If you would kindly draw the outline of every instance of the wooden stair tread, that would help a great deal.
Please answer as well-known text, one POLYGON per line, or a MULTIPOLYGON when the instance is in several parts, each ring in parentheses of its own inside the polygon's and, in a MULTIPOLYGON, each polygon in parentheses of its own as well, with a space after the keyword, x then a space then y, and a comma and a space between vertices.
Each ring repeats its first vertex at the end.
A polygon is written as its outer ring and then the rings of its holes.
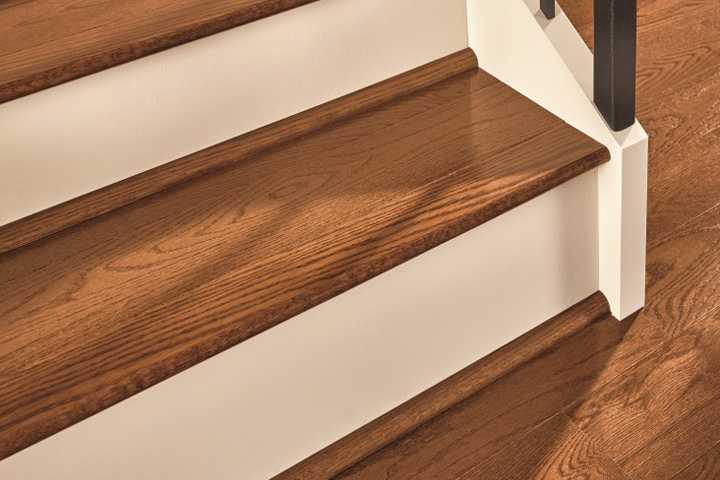
MULTIPOLYGON (((7 456, 230 347, 478 225, 608 160, 606 149, 487 74, 475 69, 353 116, 229 166, 0 256, 0 459, 7 456)), ((218 156, 233 150, 219 149, 218 156)))
POLYGON ((0 103, 28 94, 178 45, 309 3, 316 0, 218 0, 211 2, 199 0, 128 0, 120 2, 111 2, 95 0, 61 0, 52 2, 37 0, 11 0, 0 5, 0 66, 0 103))

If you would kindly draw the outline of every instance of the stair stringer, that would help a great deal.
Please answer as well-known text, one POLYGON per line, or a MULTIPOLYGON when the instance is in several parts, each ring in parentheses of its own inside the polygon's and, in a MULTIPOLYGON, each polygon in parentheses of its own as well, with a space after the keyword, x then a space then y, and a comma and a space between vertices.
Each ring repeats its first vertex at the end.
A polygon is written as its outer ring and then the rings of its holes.
POLYGON ((539 12, 539 0, 468 0, 469 45, 476 53, 480 67, 576 128, 606 146, 611 153, 611 161, 598 168, 599 249, 598 264, 600 290, 607 296, 614 317, 624 319, 645 305, 645 263, 647 196, 648 138, 640 122, 621 132, 612 132, 592 102, 592 82, 593 60, 592 54, 563 11, 558 6, 556 19, 549 21, 539 12))

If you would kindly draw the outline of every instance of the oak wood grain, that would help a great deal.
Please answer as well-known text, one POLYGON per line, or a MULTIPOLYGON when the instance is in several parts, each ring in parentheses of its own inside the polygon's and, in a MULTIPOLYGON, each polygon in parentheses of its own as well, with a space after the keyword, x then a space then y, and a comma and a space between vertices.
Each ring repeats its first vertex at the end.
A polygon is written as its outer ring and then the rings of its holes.
POLYGON ((618 463, 630 478, 672 479, 699 455, 698 447, 713 445, 720 440, 720 379, 706 364, 706 352, 702 347, 702 332, 687 333, 663 343, 663 348, 614 380, 589 394, 569 411, 571 418, 601 446, 603 452, 618 463))
POLYGON ((718 443, 687 467, 676 475, 672 480, 715 480, 720 478, 720 443, 718 443))
POLYGON ((608 160, 606 149, 481 70, 474 70, 368 110, 240 161, 226 160, 229 166, 0 256, 0 457, 8 455, 234 345, 478 225, 608 160))
POLYGON ((557 414, 496 454, 479 462, 466 472, 457 477, 457 480, 568 480, 572 479, 595 480, 630 480, 611 459, 606 456, 598 445, 563 414, 557 414))
POLYGON ((0 82, 0 103, 25 95, 175 46, 300 6, 316 0, 216 0, 211 2, 199 0, 127 0, 119 2, 92 0, 14 0, 0 3, 0 82))
POLYGON ((676 336, 694 328, 706 317, 720 307, 720 209, 716 208, 690 221, 670 234, 666 234, 663 239, 650 248, 648 254, 647 279, 647 303, 641 319, 662 329, 669 336, 676 336))
POLYGON ((469 48, 361 90, 190 155, 28 217, 0 227, 0 253, 14 249, 131 203, 145 197, 218 169, 243 161, 273 146, 288 142, 361 112, 369 110, 395 98, 410 94, 463 72, 477 68, 477 59, 469 48))

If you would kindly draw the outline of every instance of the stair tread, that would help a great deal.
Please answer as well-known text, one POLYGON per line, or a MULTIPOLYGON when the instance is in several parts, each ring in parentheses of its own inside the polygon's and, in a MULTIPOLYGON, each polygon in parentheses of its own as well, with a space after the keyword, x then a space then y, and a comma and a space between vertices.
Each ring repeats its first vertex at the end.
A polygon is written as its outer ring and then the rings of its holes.
POLYGON ((12 0, 0 6, 0 78, 0 103, 25 95, 184 43, 278 13, 316 0, 218 0, 211 2, 200 0, 128 0, 120 2, 111 2, 96 0, 63 0, 51 2, 36 0, 12 0))
POLYGON ((249 159, 152 196, 19 249, 0 255, 0 459, 9 455, 275 325, 476 226, 608 160, 606 149, 481 70, 473 70, 269 149, 249 159))

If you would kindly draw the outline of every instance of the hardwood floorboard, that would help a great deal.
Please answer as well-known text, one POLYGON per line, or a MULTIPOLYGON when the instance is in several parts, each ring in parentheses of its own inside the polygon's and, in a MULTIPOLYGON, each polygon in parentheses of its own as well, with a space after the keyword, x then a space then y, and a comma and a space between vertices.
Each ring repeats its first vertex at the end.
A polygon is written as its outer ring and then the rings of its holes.
POLYGON ((91 0, 60 1, 18 0, 0 4, 0 76, 0 103, 25 95, 175 46, 315 1, 311 0, 217 0, 210 2, 199 0, 127 0, 119 2, 91 0))
POLYGON ((0 256, 0 459, 173 375, 476 226, 608 160, 608 150, 480 70, 470 71, 236 162, 233 150, 225 151, 229 167, 201 177, 0 256))
POLYGON ((720 442, 710 449, 686 468, 676 475, 672 480, 717 480, 720 476, 720 442))
POLYGON ((493 456, 480 462, 464 473, 458 476, 456 480, 568 480, 572 479, 595 480, 629 480, 618 466, 602 453, 601 449, 565 415, 558 414, 537 427, 517 441, 512 442, 505 448, 493 456))
POLYGON ((679 335, 696 322, 717 309, 720 305, 720 208, 716 208, 680 228, 650 249, 648 253, 647 279, 647 299, 646 306, 641 315, 645 322, 660 328, 670 336, 679 335))
POLYGON ((669 479, 675 471, 682 472, 685 466, 696 460, 698 455, 706 446, 716 443, 720 437, 720 413, 720 395, 699 406, 687 416, 672 426, 656 438, 648 445, 628 459, 621 467, 633 478, 656 479, 669 479))
POLYGON ((581 429, 595 440, 605 453, 622 467, 629 477, 635 479, 669 479, 695 459, 699 447, 720 442, 720 377, 706 365, 707 353, 702 344, 709 339, 702 338, 702 332, 689 332, 664 343, 662 348, 640 362, 634 367, 600 388, 586 394, 581 402, 568 409, 568 414, 581 429))

